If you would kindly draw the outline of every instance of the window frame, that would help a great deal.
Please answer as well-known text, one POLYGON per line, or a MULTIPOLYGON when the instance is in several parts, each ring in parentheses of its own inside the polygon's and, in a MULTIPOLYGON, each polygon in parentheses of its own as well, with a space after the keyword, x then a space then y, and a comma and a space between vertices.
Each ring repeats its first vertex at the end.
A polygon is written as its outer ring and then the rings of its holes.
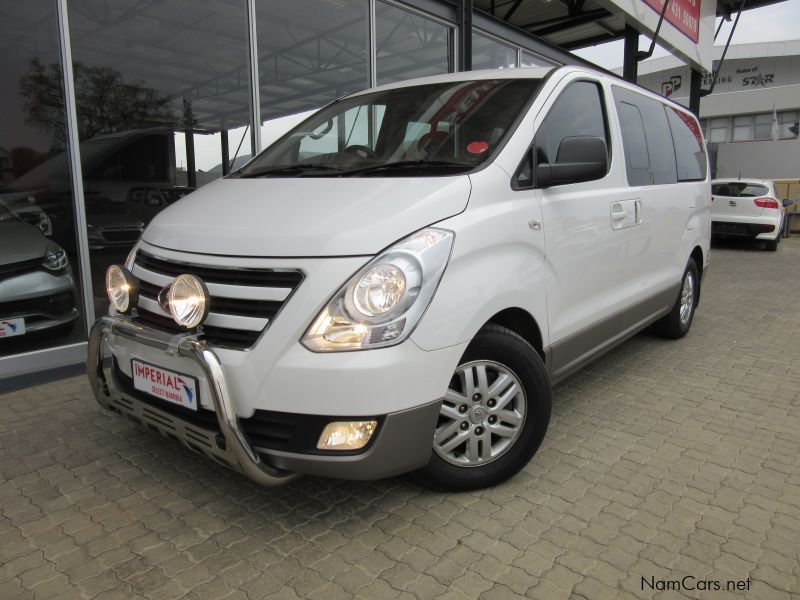
MULTIPOLYGON (((629 185, 636 187, 655 185, 666 185, 702 181, 706 181, 710 169, 708 163, 708 150, 705 137, 703 137, 702 151, 706 159, 705 173, 702 178, 693 178, 681 179, 677 144, 669 111, 690 115, 697 123, 702 137, 703 134, 703 123, 683 107, 676 103, 660 98, 655 98, 645 93, 620 86, 612 86, 629 93, 640 96, 659 105, 665 116, 669 134, 669 141, 672 145, 675 170, 675 181, 656 183, 639 184, 633 185, 629 179, 627 156, 625 160, 626 176, 629 185)), ((713 123, 715 119, 709 119, 707 123, 709 128, 713 130, 713 123)), ((614 96, 615 104, 626 100, 614 96)), ((645 123, 645 135, 648 140, 647 127, 645 123)), ((623 141, 623 154, 625 150, 623 141)), ((652 163, 652 156, 650 162, 652 163)))
MULTIPOLYGON (((588 77, 578 77, 568 82, 561 90, 547 109, 547 113, 539 124, 540 128, 550 115, 553 108, 572 85, 581 82, 594 84, 600 92, 600 102, 603 119, 608 160, 606 173, 603 178, 610 174, 612 162, 612 148, 611 131, 609 125, 608 100, 606 91, 602 80, 588 77)), ((533 158, 538 128, 532 133, 532 138, 510 180, 511 189, 515 191, 521 191, 535 189, 543 189, 537 187, 533 158), (521 172, 527 166, 531 167, 531 184, 520 185, 518 179, 521 172)), ((543 84, 555 70, 554 68, 542 81, 543 84)), ((591 181, 597 181, 601 178, 591 181)))

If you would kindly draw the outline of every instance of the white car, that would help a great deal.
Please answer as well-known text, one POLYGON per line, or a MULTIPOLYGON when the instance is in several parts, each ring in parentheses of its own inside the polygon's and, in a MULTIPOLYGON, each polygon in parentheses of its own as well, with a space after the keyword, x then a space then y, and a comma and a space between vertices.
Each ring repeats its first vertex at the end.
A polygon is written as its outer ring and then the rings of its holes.
POLYGON ((710 245, 710 184, 704 143, 697 119, 682 107, 613 76, 572 66, 457 73, 380 86, 340 99, 312 115, 232 175, 209 184, 166 208, 151 221, 124 265, 112 265, 106 274, 111 311, 93 326, 89 344, 89 377, 97 401, 265 484, 282 483, 298 472, 347 479, 375 479, 415 470, 433 486, 458 490, 494 485, 522 469, 543 441, 551 413, 551 385, 649 325, 671 339, 688 333, 698 303, 710 245), (104 339, 113 359, 108 373, 101 366, 104 339))
POLYGON ((772 251, 777 250, 781 237, 785 208, 793 203, 789 200, 778 201, 774 183, 768 180, 750 179, 714 179, 712 183, 712 235, 719 237, 734 237, 759 240, 763 240, 766 248, 772 251))

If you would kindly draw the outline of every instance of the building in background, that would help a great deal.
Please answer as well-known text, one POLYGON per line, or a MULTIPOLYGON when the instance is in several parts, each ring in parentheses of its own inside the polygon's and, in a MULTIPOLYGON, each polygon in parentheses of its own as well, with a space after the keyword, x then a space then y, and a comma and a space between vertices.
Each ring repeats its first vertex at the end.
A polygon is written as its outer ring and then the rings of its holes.
MULTIPOLYGON (((103 274, 109 264, 122 262, 147 222, 172 202, 240 166, 299 115, 352 92, 395 81, 459 70, 588 63, 568 50, 612 39, 626 38, 626 56, 636 52, 640 35, 654 32, 663 4, 658 0, 595 0, 554 2, 547 0, 254 0, 42 0, 38 2, 5 2, 0 10, 0 223, 24 242, 1 244, 12 236, 0 234, 0 379, 84 361, 89 324, 107 307, 103 274)), ((671 0, 658 41, 696 69, 709 68, 714 19, 728 14, 738 0, 671 0)), ((748 10, 777 0, 748 0, 748 10)), ((342 132, 353 123, 340 123, 342 132)))
MULTIPOLYGON (((712 93, 700 100, 700 116, 706 138, 711 145, 712 172, 718 177, 744 177, 779 180, 800 180, 800 140, 798 134, 800 123, 800 40, 730 46, 721 67, 719 61, 723 48, 715 47, 714 71, 718 70, 712 93)), ((639 84, 687 106, 689 102, 689 67, 671 56, 642 63, 639 68, 639 84)), ((704 76, 703 87, 709 89, 713 83, 711 74, 704 76)))
POLYGON ((163 0, 159 2, 88 0, 51 0, 39 2, 5 3, 0 11, 0 231, 0 288, 0 378, 84 361, 89 324, 107 307, 103 274, 109 264, 123 262, 147 222, 171 203, 239 166, 294 119, 277 126, 274 121, 319 107, 346 94, 388 82, 454 71, 459 67, 459 49, 468 35, 474 68, 552 65, 584 61, 493 18, 479 15, 467 23, 454 4, 436 0, 292 0, 163 0))

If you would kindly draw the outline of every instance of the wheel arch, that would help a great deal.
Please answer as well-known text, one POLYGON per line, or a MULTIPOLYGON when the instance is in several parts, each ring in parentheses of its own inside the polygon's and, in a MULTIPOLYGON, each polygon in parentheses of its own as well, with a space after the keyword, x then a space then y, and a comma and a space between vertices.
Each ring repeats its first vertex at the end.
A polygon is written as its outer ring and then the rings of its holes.
POLYGON ((503 326, 517 334, 532 346, 543 360, 545 360, 542 335, 540 327, 532 315, 524 309, 517 307, 509 307, 494 314, 484 325, 491 323, 503 326))
POLYGON ((702 249, 699 245, 694 247, 689 258, 692 258, 697 266, 699 279, 698 284, 696 306, 699 306, 702 287, 702 282, 704 267, 704 257, 702 249))

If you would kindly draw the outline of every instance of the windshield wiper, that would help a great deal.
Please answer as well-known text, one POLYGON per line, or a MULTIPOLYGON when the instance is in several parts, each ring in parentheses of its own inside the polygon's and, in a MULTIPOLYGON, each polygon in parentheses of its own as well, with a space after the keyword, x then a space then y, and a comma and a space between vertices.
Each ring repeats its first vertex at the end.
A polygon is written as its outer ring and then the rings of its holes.
POLYGON ((418 168, 423 170, 428 167, 452 168, 467 169, 473 169, 476 165, 461 162, 434 160, 405 160, 344 171, 340 173, 343 176, 357 175, 364 173, 371 173, 397 169, 409 169, 418 168))
POLYGON ((300 174, 313 171, 341 171, 341 169, 324 165, 310 164, 299 164, 279 167, 274 167, 255 171, 243 174, 239 177, 246 178, 255 178, 273 175, 292 174, 300 174))

